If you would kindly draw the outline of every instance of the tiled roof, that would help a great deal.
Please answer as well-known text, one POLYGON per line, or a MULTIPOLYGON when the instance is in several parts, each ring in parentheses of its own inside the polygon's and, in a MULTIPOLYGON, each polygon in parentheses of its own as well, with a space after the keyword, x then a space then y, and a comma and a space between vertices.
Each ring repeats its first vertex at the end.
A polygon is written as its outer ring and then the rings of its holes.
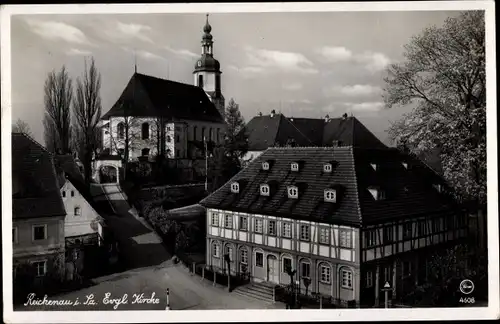
POLYGON ((62 216, 66 215, 65 210, 59 190, 59 186, 52 155, 41 145, 25 134, 17 133, 12 133, 12 170, 13 192, 13 219, 55 216, 62 216))
POLYGON ((395 149, 388 148, 380 149, 370 149, 355 147, 296 147, 294 148, 270 148, 252 162, 225 185, 200 202, 205 207, 290 218, 356 226, 377 223, 385 220, 437 213, 445 213, 453 210, 454 206, 453 202, 435 190, 431 184, 444 182, 438 176, 418 160, 395 149), (386 193, 386 200, 375 200, 368 190, 369 187, 378 187, 386 193), (324 189, 337 189, 337 202, 333 203, 324 201, 324 189), (299 188, 299 199, 288 198, 287 186, 294 185, 299 188), (261 184, 269 184, 271 191, 269 197, 260 195, 259 188, 261 184), (234 180, 240 184, 240 193, 231 193, 230 186, 234 180), (330 162, 334 167, 331 173, 323 173, 323 165, 330 162), (262 170, 262 164, 265 160, 272 162, 268 171, 262 170), (291 171, 291 162, 299 162, 299 172, 291 171), (371 163, 377 164, 377 172, 371 167, 371 163), (403 166, 403 162, 408 163, 408 169, 403 166))
POLYGON ((355 117, 338 118, 322 119, 304 118, 286 117, 280 113, 273 115, 257 116, 251 119, 246 125, 244 131, 248 134, 249 151, 260 151, 276 145, 283 145, 292 138, 297 146, 333 146, 334 141, 338 141, 341 146, 352 146, 372 148, 385 148, 386 146, 355 117))
POLYGON ((170 119, 183 119, 216 122, 223 122, 223 118, 202 88, 191 85, 163 79, 138 73, 135 73, 132 77, 118 100, 106 114, 101 119, 108 119, 112 116, 124 116, 125 113, 130 116, 139 117, 163 116, 170 119), (128 103, 133 106, 130 111, 124 112, 124 103, 128 103))

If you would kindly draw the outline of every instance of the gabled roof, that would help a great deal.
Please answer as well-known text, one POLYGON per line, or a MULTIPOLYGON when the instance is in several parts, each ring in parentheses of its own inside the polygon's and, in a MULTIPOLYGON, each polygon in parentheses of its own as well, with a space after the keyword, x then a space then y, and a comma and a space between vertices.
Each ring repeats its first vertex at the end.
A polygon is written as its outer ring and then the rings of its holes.
POLYGON ((120 116, 149 117, 162 116, 169 119, 184 119, 217 122, 223 123, 223 118, 202 88, 191 85, 146 75, 135 72, 119 98, 109 111, 101 119, 108 119, 113 116, 120 116), (130 107, 125 111, 126 107, 130 107))
POLYGON ((273 115, 257 116, 251 119, 247 124, 244 129, 248 137, 249 147, 249 151, 261 151, 276 145, 283 145, 292 138, 296 146, 334 146, 334 141, 338 141, 340 146, 351 146, 373 148, 385 148, 386 146, 355 117, 338 118, 334 118, 326 120, 322 119, 286 117, 280 113, 273 115))
POLYGON ((12 170, 13 192, 13 218, 18 219, 57 216, 64 216, 66 213, 59 190, 59 186, 52 155, 40 144, 25 134, 19 133, 12 133, 12 170))
POLYGON ((400 151, 391 148, 377 149, 350 147, 269 148, 227 183, 199 203, 205 207, 226 210, 259 214, 337 224, 356 226, 379 223, 387 220, 454 211, 454 202, 432 189, 432 183, 445 183, 436 174, 415 158, 403 155, 400 151), (379 187, 386 192, 386 200, 375 200, 368 190, 371 186, 379 187), (324 202, 324 189, 335 188, 337 192, 337 203, 324 202), (275 188, 268 198, 259 194, 260 184, 274 183, 275 188), (301 185, 298 199, 288 199, 287 188, 291 185, 301 185), (237 194, 231 192, 230 183, 241 180, 246 183, 237 194), (331 173, 323 173, 323 165, 333 161, 337 164, 331 173), (297 173, 290 170, 290 163, 302 160, 302 167, 297 173), (261 163, 268 160, 275 160, 274 165, 267 171, 262 170, 261 163), (369 165, 375 161, 380 167, 375 172, 369 165), (400 161, 406 161, 411 167, 405 169, 400 161))

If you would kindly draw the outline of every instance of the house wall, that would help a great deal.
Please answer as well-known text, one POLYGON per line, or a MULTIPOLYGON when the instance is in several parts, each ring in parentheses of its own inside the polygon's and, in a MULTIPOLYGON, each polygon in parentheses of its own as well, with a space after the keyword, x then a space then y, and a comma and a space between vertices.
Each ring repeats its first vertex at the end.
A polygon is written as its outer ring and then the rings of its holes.
POLYGON ((65 233, 65 237, 81 236, 89 234, 93 234, 96 232, 91 227, 91 222, 96 222, 98 227, 97 232, 101 238, 102 236, 102 227, 98 220, 99 214, 94 209, 74 186, 71 182, 67 180, 61 189, 61 193, 66 212, 65 225, 64 229, 65 233), (75 215, 75 208, 80 207, 80 216, 75 215), (73 192, 75 196, 71 196, 73 192))

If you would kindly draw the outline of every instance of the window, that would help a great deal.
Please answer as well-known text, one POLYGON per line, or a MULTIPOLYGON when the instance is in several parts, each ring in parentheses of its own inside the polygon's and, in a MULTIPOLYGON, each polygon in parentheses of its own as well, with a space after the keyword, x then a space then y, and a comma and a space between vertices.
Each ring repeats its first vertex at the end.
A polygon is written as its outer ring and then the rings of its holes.
POLYGON ((287 271, 292 269, 292 259, 287 257, 283 257, 283 268, 282 272, 285 273, 287 273, 287 271))
POLYGON ((263 196, 269 196, 270 190, 269 185, 263 184, 264 185, 260 185, 260 194, 263 196))
POLYGON ((384 200, 386 199, 386 195, 384 190, 378 190, 378 195, 377 200, 384 200))
POLYGON ((285 221, 282 226, 282 236, 285 237, 290 238, 291 236, 291 223, 286 223, 285 221))
POLYGON ((202 88, 204 87, 203 80, 203 75, 199 74, 201 75, 198 75, 198 86, 202 88))
POLYGON ((297 171, 299 170, 299 166, 298 163, 294 162, 292 163, 291 164, 291 171, 297 171))
POLYGON ((202 135, 201 133, 202 137, 202 140, 205 141, 206 140, 205 135, 205 127, 202 127, 202 135))
POLYGON ((248 251, 245 249, 240 249, 240 263, 244 264, 248 264, 248 251))
POLYGON ((169 143, 171 142, 171 137, 169 136, 166 137, 166 142, 169 143))
POLYGON ((239 183, 235 182, 234 181, 231 185, 231 192, 235 193, 239 193, 239 183))
POLYGON ((37 261, 32 263, 33 267, 35 270, 38 277, 44 276, 47 272, 47 262, 45 261, 37 261))
POLYGON ((193 129, 193 140, 196 140, 197 138, 197 126, 194 126, 193 129))
POLYGON ((259 252, 256 252, 256 266, 259 267, 263 267, 263 253, 259 252))
POLYGON ((226 245, 225 250, 225 254, 229 256, 229 261, 232 262, 233 256, 233 250, 232 246, 228 245, 226 245))
POLYGON ((351 248, 352 247, 351 242, 351 231, 349 230, 341 229, 339 233, 340 237, 339 239, 340 247, 349 248, 351 248))
POLYGON ((13 244, 18 243, 18 236, 17 227, 13 227, 12 230, 12 242, 15 243, 13 244))
POLYGON ((149 156, 150 150, 149 148, 144 148, 143 150, 142 148, 141 155, 144 156, 149 156))
POLYGON ((289 186, 288 189, 288 197, 290 198, 294 198, 294 199, 298 198, 298 188, 294 186, 289 186))
POLYGON ((275 236, 276 234, 276 221, 272 220, 269 220, 268 223, 268 234, 271 235, 275 236))
POLYGON ((47 234, 46 232, 47 228, 46 225, 36 225, 34 226, 33 227, 33 240, 43 240, 47 238, 47 234))
POLYGON ((332 189, 328 189, 324 191, 324 200, 328 202, 336 202, 336 191, 332 189))
POLYGON ((320 268, 320 281, 323 283, 330 284, 331 280, 331 270, 330 266, 326 265, 321 265, 320 268))
POLYGON ((353 288, 352 277, 352 271, 344 269, 342 270, 341 271, 341 287, 347 289, 351 289, 353 288))
POLYGON ((374 171, 377 171, 378 166, 376 165, 378 164, 372 163, 370 165, 374 171))
POLYGON ((220 80, 220 75, 216 75, 215 78, 215 87, 216 91, 220 91, 221 87, 220 81, 221 79, 220 80))
POLYGON ((255 230, 253 230, 257 233, 262 233, 263 229, 263 220, 261 219, 255 219, 255 230))
POLYGON ((437 233, 440 232, 440 219, 435 219, 437 218, 433 219, 432 220, 432 231, 433 233, 437 233))
POLYGON ((372 187, 367 189, 369 190, 369 191, 375 200, 384 200, 385 198, 385 192, 382 190, 378 188, 374 188, 372 187))
POLYGON ((376 245, 376 231, 374 230, 368 230, 366 233, 365 231, 366 247, 372 247, 376 245))
POLYGON ((211 225, 214 226, 219 226, 219 218, 217 213, 212 213, 211 218, 211 225))
POLYGON ((418 235, 421 236, 427 235, 426 234, 426 221, 424 220, 419 220, 417 224, 418 226, 418 235))
POLYGON ((217 243, 213 243, 212 247, 213 249, 213 256, 217 258, 221 257, 220 256, 220 245, 217 243))
POLYGON ((393 234, 393 228, 391 227, 384 227, 383 230, 384 243, 392 243, 394 239, 393 234))
POLYGON ((305 225, 303 224, 301 225, 300 226, 300 240, 307 241, 311 240, 310 239, 310 229, 309 225, 305 225))
POLYGON ((433 186, 440 194, 443 190, 443 188, 441 184, 434 184, 433 186))
POLYGON ((62 197, 65 198, 66 196, 66 191, 62 191, 62 197))
POLYGON ((319 229, 319 243, 321 244, 325 244, 329 245, 330 243, 330 229, 327 227, 322 227, 320 228, 319 229))
POLYGON ((262 170, 269 170, 269 163, 267 162, 263 162, 262 165, 262 170))
POLYGON ((248 229, 248 221, 247 217, 240 216, 239 221, 240 219, 239 224, 239 229, 245 231, 249 230, 248 229))
POLYGON ((74 215, 77 216, 81 216, 81 208, 79 207, 75 207, 74 210, 74 215))
POLYGON ((118 139, 123 140, 125 136, 125 127, 123 122, 120 122, 117 126, 117 133, 118 139))
POLYGON ((412 223, 410 222, 407 222, 403 223, 403 239, 406 240, 411 239, 412 235, 412 223))
POLYGON ((180 136, 178 135, 175 136, 176 140, 176 143, 179 143, 180 141, 180 136))
POLYGON ((324 163, 323 170, 326 173, 331 173, 332 171, 332 164, 328 163, 326 163, 325 165, 324 163))
POLYGON ((300 276, 303 278, 310 278, 310 263, 306 262, 301 262, 301 266, 300 271, 301 269, 300 276))
POLYGON ((74 197, 75 195, 75 193, 72 189, 71 193, 71 197, 74 197))
POLYGON ((232 215, 226 214, 225 217, 224 227, 227 228, 232 228, 232 215))
POLYGON ((366 288, 370 288, 373 287, 373 275, 372 271, 367 271, 366 276, 366 282, 365 284, 366 288))
POLYGON ((146 140, 149 139, 149 129, 150 131, 149 124, 146 122, 142 124, 141 129, 142 140, 146 140))

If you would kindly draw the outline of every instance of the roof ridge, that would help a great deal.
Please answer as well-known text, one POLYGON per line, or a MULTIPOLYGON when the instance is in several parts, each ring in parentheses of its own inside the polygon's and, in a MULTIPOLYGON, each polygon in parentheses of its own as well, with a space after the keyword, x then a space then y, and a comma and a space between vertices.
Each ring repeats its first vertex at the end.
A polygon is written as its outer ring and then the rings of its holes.
POLYGON ((44 146, 34 139, 29 135, 27 133, 21 132, 11 132, 14 134, 18 134, 24 136, 29 140, 40 148, 42 149, 42 151, 48 154, 53 158, 55 154, 47 150, 44 146))
MULTIPOLYGON (((301 135, 308 141, 309 141, 309 143, 313 144, 313 142, 298 129, 293 123, 294 122, 290 120, 290 119, 285 117, 285 120, 287 120, 287 122, 293 126, 300 134, 301 135)), ((293 118, 292 116, 291 118, 293 118)))
POLYGON ((137 72, 134 74, 137 74, 139 76, 143 76, 145 77, 159 80, 173 83, 184 86, 193 87, 191 88, 201 89, 200 87, 190 84, 172 80, 155 76, 137 72))

